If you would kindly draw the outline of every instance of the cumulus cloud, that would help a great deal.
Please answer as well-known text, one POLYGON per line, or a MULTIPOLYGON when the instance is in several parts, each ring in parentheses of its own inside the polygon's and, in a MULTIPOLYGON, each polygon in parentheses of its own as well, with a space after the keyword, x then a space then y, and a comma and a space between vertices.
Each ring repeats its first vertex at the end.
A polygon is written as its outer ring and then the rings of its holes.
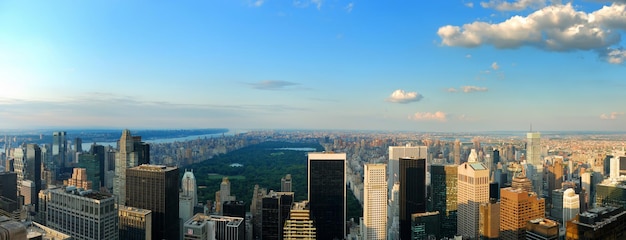
POLYGON ((419 101, 423 98, 423 96, 416 92, 405 92, 404 90, 398 89, 393 92, 386 100, 386 101, 396 103, 407 103, 419 101))
POLYGON ((287 81, 273 80, 265 80, 260 82, 252 83, 248 83, 252 88, 262 90, 277 90, 286 89, 300 84, 292 82, 287 81))
POLYGON ((349 13, 353 10, 354 6, 354 3, 350 2, 345 8, 348 13, 349 13))
POLYGON ((473 8, 474 7, 474 3, 473 2, 469 2, 464 4, 466 7, 473 8))
POLYGON ((527 46, 531 46, 550 51, 597 50, 606 49, 621 41, 620 30, 626 30, 626 5, 617 3, 602 8, 596 11, 588 13, 574 9, 571 3, 563 5, 550 5, 535 11, 527 16, 514 16, 502 22, 496 23, 477 21, 459 26, 448 25, 440 27, 437 33, 441 39, 441 44, 445 46, 454 46, 471 48, 486 45, 490 45, 502 49, 512 49, 527 46))
POLYGON ((447 117, 445 112, 438 111, 433 113, 427 112, 417 112, 414 114, 409 116, 409 119, 417 121, 438 121, 443 122, 447 121, 447 117))
POLYGON ((535 9, 543 7, 546 5, 546 0, 517 0, 510 2, 505 1, 501 0, 491 0, 487 2, 481 2, 480 5, 484 8, 490 8, 495 9, 499 11, 519 11, 524 10, 528 8, 533 8, 535 9))
POLYGON ((600 55, 603 59, 609 63, 614 64, 622 64, 626 59, 626 49, 622 48, 616 48, 618 49, 611 48, 607 48, 598 51, 600 55))
POLYGON ((622 112, 612 112, 609 114, 604 114, 604 113, 600 115, 600 119, 607 120, 614 120, 618 118, 620 116, 625 114, 622 112))
POLYGON ((484 92, 488 91, 488 88, 484 87, 472 86, 462 86, 461 88, 464 93, 479 92, 484 92))
POLYGON ((456 88, 452 87, 445 90, 448 92, 452 92, 450 93, 458 92, 458 90, 456 88))
POLYGON ((494 62, 491 64, 491 68, 495 70, 497 70, 501 67, 496 63, 498 62, 494 62))

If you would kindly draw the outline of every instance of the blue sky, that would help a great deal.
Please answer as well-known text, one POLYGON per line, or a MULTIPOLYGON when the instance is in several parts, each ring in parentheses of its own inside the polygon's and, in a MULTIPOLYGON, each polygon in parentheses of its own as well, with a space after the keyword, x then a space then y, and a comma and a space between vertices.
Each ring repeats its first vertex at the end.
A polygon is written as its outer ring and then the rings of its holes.
POLYGON ((543 0, 425 1, 261 0, 161 1, 4 1, 0 2, 0 128, 48 128, 106 127, 121 128, 278 128, 449 131, 526 130, 532 122, 535 130, 591 130, 626 131, 626 84, 625 51, 626 24, 625 1, 547 1, 543 0))

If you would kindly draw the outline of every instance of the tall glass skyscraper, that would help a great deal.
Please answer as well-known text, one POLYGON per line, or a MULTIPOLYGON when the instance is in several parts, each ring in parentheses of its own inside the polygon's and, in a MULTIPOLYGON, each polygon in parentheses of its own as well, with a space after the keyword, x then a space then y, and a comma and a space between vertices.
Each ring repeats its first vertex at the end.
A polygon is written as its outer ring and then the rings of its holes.
POLYGON ((432 193, 433 211, 438 211, 441 219, 441 233, 444 237, 448 237, 450 238, 456 235, 457 231, 457 179, 458 165, 431 165, 431 177, 432 193))
POLYGON ((126 206, 140 208, 152 211, 152 235, 153 239, 180 239, 179 204, 179 170, 175 167, 169 167, 158 165, 140 165, 126 170, 126 206))
POLYGON ((399 195, 400 199, 399 205, 400 213, 400 239, 411 239, 411 215, 415 213, 426 213, 426 159, 406 158, 399 158, 399 165, 400 191, 399 195))
POLYGON ((343 239, 346 235, 346 161, 346 153, 308 153, 308 195, 311 217, 315 224, 317 231, 317 239, 343 239))

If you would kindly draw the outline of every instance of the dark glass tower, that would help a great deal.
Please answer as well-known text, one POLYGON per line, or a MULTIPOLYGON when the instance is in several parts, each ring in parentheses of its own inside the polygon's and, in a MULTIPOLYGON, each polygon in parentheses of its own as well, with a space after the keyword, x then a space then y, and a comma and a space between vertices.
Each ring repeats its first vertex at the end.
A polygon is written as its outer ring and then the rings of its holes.
POLYGON ((346 190, 345 169, 346 153, 308 153, 308 195, 311 217, 317 230, 317 239, 323 239, 327 240, 338 239, 344 239, 346 232, 346 190))
POLYGON ((270 192, 267 196, 262 199, 262 232, 261 239, 278 240, 283 238, 283 229, 285 221, 289 218, 289 214, 293 203, 294 192, 270 192))
POLYGON ((53 132, 53 133, 52 156, 53 160, 56 165, 57 168, 61 168, 65 167, 66 159, 67 147, 66 132, 53 132))
POLYGON ((400 190, 399 194, 400 202, 400 239, 411 239, 411 215, 414 213, 422 213, 426 212, 426 159, 406 158, 399 158, 399 168, 400 172, 399 176, 400 180, 400 190))
POLYGON ((179 196, 178 192, 179 180, 179 170, 175 167, 168 167, 160 165, 141 165, 126 170, 126 206, 140 208, 152 211, 152 239, 180 239, 179 230, 180 226, 179 221, 179 196))
POLYGON ((431 165, 431 183, 433 195, 432 194, 433 211, 438 211, 440 215, 441 231, 442 236, 451 238, 456 235, 457 231, 457 181, 458 165, 431 165))
POLYGON ((33 182, 35 186, 35 191, 31 195, 31 202, 35 204, 35 211, 38 211, 38 199, 39 201, 38 194, 41 189, 41 170, 42 165, 41 158, 41 150, 37 144, 27 144, 26 149, 25 163, 24 170, 24 180, 29 180, 33 182))

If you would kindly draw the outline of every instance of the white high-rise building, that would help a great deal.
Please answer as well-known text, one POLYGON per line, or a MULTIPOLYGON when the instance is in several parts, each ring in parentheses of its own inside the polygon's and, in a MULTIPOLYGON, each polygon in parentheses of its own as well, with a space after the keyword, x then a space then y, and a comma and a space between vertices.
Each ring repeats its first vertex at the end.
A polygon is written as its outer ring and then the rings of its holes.
POLYGON ((364 195, 363 216, 364 232, 361 233, 364 240, 377 239, 384 239, 387 235, 387 201, 386 164, 364 164, 364 195))
POLYGON ((197 185, 195 177, 192 171, 185 171, 185 172, 182 178, 181 186, 182 190, 182 194, 188 196, 192 197, 192 204, 194 205, 198 203, 197 196, 197 185))
POLYGON ((458 182, 457 187, 458 191, 457 200, 457 205, 458 209, 457 216, 457 222, 458 234, 464 238, 479 239, 479 207, 481 203, 489 203, 489 170, 483 163, 477 162, 466 162, 458 167, 458 182))
POLYGON ((570 188, 566 190, 565 191, 563 195, 563 221, 564 223, 570 220, 576 216, 579 212, 580 203, 580 199, 579 195, 575 193, 574 189, 570 188))
POLYGON ((528 132, 527 135, 527 140, 526 163, 532 166, 533 170, 532 175, 528 176, 531 180, 533 185, 533 191, 536 192, 539 197, 543 197, 543 160, 541 156, 540 133, 538 132, 528 132))

